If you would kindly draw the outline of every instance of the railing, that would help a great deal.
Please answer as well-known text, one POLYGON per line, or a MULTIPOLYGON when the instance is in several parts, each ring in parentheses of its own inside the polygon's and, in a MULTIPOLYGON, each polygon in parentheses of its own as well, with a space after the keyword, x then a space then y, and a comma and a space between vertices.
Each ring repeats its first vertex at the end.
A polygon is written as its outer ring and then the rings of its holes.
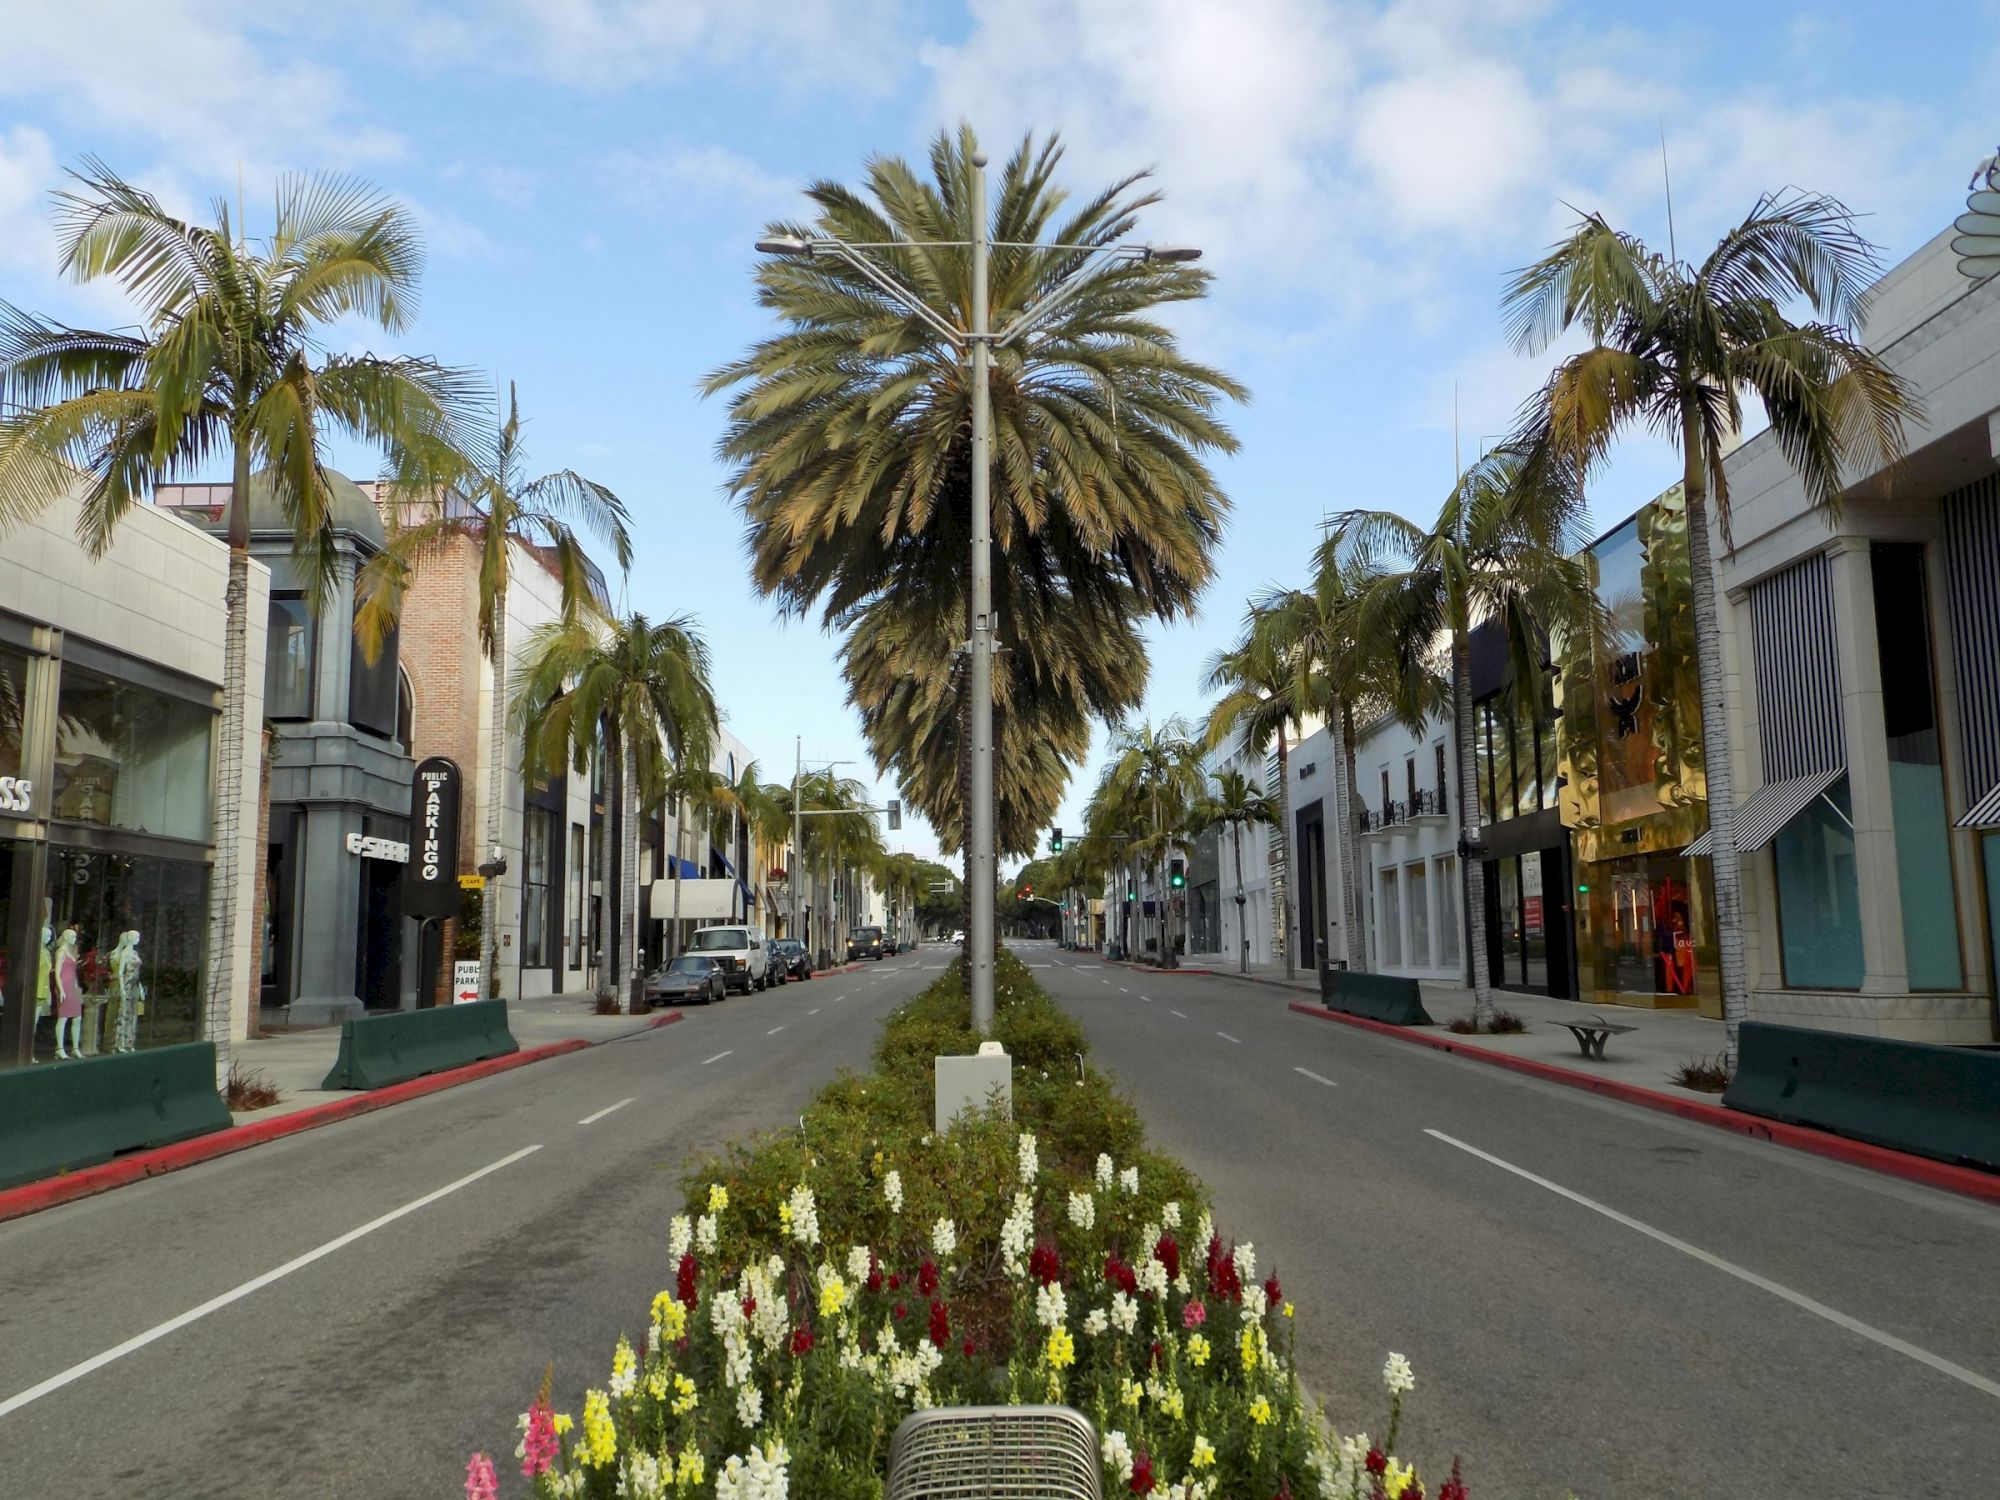
POLYGON ((1419 792, 1412 807, 1412 816, 1419 818, 1442 818, 1447 816, 1448 810, 1446 795, 1443 788, 1429 788, 1419 792))

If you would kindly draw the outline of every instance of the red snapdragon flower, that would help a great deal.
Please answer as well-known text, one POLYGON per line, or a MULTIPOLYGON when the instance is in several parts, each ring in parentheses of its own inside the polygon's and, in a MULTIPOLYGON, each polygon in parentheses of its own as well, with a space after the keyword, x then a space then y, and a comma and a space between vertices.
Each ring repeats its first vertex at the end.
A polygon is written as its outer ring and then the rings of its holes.
POLYGON ((1469 1500, 1469 1494, 1462 1480, 1459 1460, 1455 1457, 1449 1478, 1440 1489, 1437 1500, 1469 1500))
POLYGON ((974 1338, 968 1337, 963 1341, 962 1348, 963 1355, 969 1359, 975 1355, 977 1347, 974 1338))
POLYGON ((809 1325, 803 1323, 794 1331, 791 1341, 791 1350, 794 1355, 802 1357, 810 1352, 814 1346, 815 1340, 809 1325))
POLYGON ((1137 1294, 1138 1286, 1135 1269, 1124 1262, 1116 1254, 1108 1255, 1105 1264, 1105 1281, 1130 1296, 1137 1294))
POLYGON ((907 1305, 899 1301, 894 1305, 893 1312, 894 1317, 898 1320, 904 1319, 907 1315, 907 1305))
POLYGON ((1233 1246, 1230 1252, 1224 1252, 1218 1234, 1211 1238, 1207 1253, 1207 1266, 1210 1291, 1219 1299, 1240 1303, 1242 1296, 1241 1280, 1233 1258, 1233 1246))
POLYGON ((937 1266, 929 1257, 925 1257, 919 1268, 917 1281, 920 1294, 927 1297, 931 1296, 937 1289, 940 1279, 940 1274, 937 1266))
POLYGON ((753 1317, 757 1309, 757 1303, 754 1296, 747 1296, 741 1300, 742 1311, 746 1320, 753 1317))
POLYGON ((1281 1284, 1279 1279, 1274 1273, 1263 1283, 1268 1306, 1273 1309, 1279 1308, 1283 1302, 1281 1284))
POLYGON ((1149 1354, 1149 1369, 1157 1368, 1164 1362, 1164 1347, 1162 1342, 1156 1340, 1151 1343, 1149 1354))
POLYGON ((1179 1277, 1181 1262, 1180 1248, 1172 1235, 1163 1233, 1153 1250, 1153 1258, 1162 1265, 1170 1282, 1179 1277))
POLYGON ((929 1320, 929 1340, 936 1349, 942 1350, 948 1347, 951 1335, 948 1311, 945 1302, 934 1300, 930 1303, 929 1320))
POLYGON ((1140 1449, 1134 1458, 1131 1478, 1128 1485, 1132 1494, 1142 1496, 1147 1494, 1152 1490, 1154 1483, 1154 1473, 1152 1461, 1149 1455, 1144 1449, 1140 1449))
POLYGON ((1379 1448, 1371 1446, 1366 1455, 1364 1462, 1364 1469, 1371 1474, 1382 1474, 1386 1472, 1388 1464, 1387 1456, 1379 1448))
POLYGON ((1029 1263, 1030 1273, 1044 1286, 1061 1281, 1061 1265, 1060 1258, 1052 1243, 1043 1240, 1037 1244, 1031 1252, 1029 1263))
POLYGON ((890 1291, 898 1291, 903 1283, 899 1275, 892 1273, 887 1277, 887 1284, 890 1291))
POLYGON ((676 1297, 685 1307, 692 1309, 696 1302, 696 1288, 699 1272, 699 1263, 690 1251, 682 1256, 677 1273, 676 1297))
POLYGON ((883 1274, 877 1257, 871 1249, 869 1259, 869 1269, 864 1288, 871 1293, 879 1293, 883 1286, 883 1274))

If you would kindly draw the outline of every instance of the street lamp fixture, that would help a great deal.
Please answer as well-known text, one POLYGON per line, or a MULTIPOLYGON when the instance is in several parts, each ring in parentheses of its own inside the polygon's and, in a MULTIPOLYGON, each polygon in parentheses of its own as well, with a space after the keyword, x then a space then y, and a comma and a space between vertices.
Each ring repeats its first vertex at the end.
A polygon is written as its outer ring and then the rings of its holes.
POLYGON ((1202 254, 1196 247, 1005 242, 1003 247, 1079 256, 1078 267, 996 333, 992 329, 988 265, 990 248, 985 153, 973 153, 973 240, 852 243, 833 237, 770 236, 754 242, 758 252, 782 257, 836 255, 955 349, 969 350, 972 392, 970 667, 970 792, 967 822, 971 875, 968 956, 971 1017, 977 1033, 989 1036, 993 1025, 995 920, 993 691, 994 619, 991 598, 991 420, 990 363, 994 350, 1005 347, 1091 283, 1090 269, 1110 259, 1187 264, 1202 254), (935 308, 865 252, 904 248, 969 249, 972 293, 969 326, 961 329, 948 313, 935 308))

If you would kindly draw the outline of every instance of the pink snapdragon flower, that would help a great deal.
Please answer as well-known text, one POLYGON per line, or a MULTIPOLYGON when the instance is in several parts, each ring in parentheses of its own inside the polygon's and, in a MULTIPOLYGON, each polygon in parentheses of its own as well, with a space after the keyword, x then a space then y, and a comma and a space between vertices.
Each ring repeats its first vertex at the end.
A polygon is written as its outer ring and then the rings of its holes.
POLYGON ((491 1462, 484 1453, 475 1453, 468 1462, 464 1493, 467 1500, 498 1500, 497 1475, 491 1462))
POLYGON ((523 1476, 532 1478, 546 1472, 553 1464, 559 1452, 560 1444, 554 1429, 554 1417, 552 1409, 546 1402, 538 1400, 530 1409, 528 1426, 523 1446, 523 1476))
POLYGON ((1200 1298, 1192 1298, 1185 1304, 1182 1315, 1184 1328, 1192 1329, 1205 1323, 1206 1319, 1205 1303, 1200 1298))

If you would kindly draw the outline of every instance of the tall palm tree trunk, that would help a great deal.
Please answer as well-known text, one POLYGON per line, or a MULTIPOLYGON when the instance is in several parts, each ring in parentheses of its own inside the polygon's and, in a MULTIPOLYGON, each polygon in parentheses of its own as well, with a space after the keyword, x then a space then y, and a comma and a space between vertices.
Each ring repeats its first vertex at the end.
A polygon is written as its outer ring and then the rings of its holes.
POLYGON ((1739 1029, 1747 1014, 1747 973, 1741 925, 1740 856, 1735 843, 1733 767, 1720 627, 1707 518, 1705 445, 1699 421, 1690 413, 1683 423, 1684 478, 1691 575, 1691 598, 1700 685, 1704 758, 1712 852, 1711 861, 1727 1063, 1732 1072, 1738 1059, 1739 1029))
MULTIPOLYGON (((682 851, 685 841, 684 814, 687 800, 683 797, 677 800, 674 815, 673 887, 673 915, 672 928, 666 940, 667 955, 677 957, 681 948, 682 851)), ((798 879, 801 872, 794 868, 789 878, 798 879)), ((799 864, 795 850, 793 864, 799 864)))
POLYGON ((1272 885, 1275 898, 1274 933, 1282 953, 1287 979, 1296 977, 1296 964, 1292 939, 1295 926, 1292 909, 1291 820, 1289 785, 1289 751, 1285 727, 1281 725, 1277 732, 1276 749, 1280 785, 1279 792, 1280 814, 1277 839, 1278 862, 1273 866, 1272 885))
MULTIPOLYGON (((492 717, 489 729, 489 765, 486 834, 487 847, 480 863, 501 848, 506 755, 505 690, 507 675, 507 593, 504 583, 494 594, 491 673, 492 683, 492 717)), ((496 998, 500 992, 498 960, 498 875, 482 886, 482 996, 496 998)), ((524 794, 523 861, 526 854, 524 794)))
POLYGON ((1360 851, 1360 807, 1355 794, 1355 728, 1351 706, 1342 701, 1333 717, 1339 742, 1335 751, 1336 797, 1340 805, 1341 861, 1344 921, 1348 924, 1343 953, 1350 970, 1366 972, 1369 966, 1366 919, 1366 895, 1360 851))
POLYGON ((220 1088, 230 1069, 235 942, 236 889, 239 882, 239 829, 243 797, 243 740, 247 711, 247 600, 249 571, 249 449, 239 442, 234 449, 228 538, 229 558, 226 584, 222 719, 216 772, 215 851, 211 879, 205 1032, 216 1048, 217 1083, 220 1088))
POLYGON ((638 797, 637 760, 630 743, 621 744, 622 790, 620 837, 622 869, 617 884, 621 940, 625 945, 625 985, 628 1009, 636 1013, 644 1002, 642 969, 638 934, 639 914, 637 899, 638 847, 638 797))
POLYGON ((1249 936, 1247 930, 1245 913, 1247 898, 1245 893, 1242 857, 1243 823, 1239 820, 1233 824, 1234 861, 1236 882, 1235 903, 1237 907, 1238 925, 1239 972, 1247 974, 1249 967, 1249 936))
MULTIPOLYGON (((1453 697, 1455 710, 1461 829, 1465 829, 1468 843, 1478 831, 1477 775, 1473 741, 1473 708, 1467 635, 1463 630, 1454 630, 1452 638, 1453 697)), ((1487 952, 1483 865, 1475 853, 1468 852, 1461 858, 1465 880, 1465 903, 1468 926, 1468 960, 1471 966, 1475 1026, 1482 1031, 1490 1027, 1493 1013, 1492 984, 1487 952)))
POLYGON ((598 853, 597 953, 592 956, 597 992, 601 995, 613 992, 617 946, 615 928, 611 913, 612 894, 617 884, 616 853, 612 836, 614 812, 611 791, 614 756, 623 761, 623 745, 617 742, 607 725, 605 740, 605 764, 603 777, 604 815, 598 853))

